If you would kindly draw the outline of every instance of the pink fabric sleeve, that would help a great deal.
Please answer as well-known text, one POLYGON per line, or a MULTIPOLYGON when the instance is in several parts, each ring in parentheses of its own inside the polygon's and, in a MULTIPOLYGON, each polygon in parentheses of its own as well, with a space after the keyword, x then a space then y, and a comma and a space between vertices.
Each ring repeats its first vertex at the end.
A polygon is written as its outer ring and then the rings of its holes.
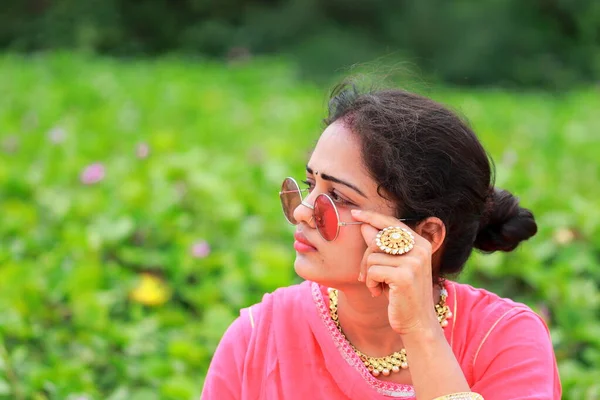
POLYGON ((214 354, 210 364, 204 384, 201 396, 201 400, 211 400, 215 399, 224 400, 242 399, 242 386, 243 372, 250 334, 252 328, 249 316, 245 309, 241 314, 228 328, 224 334, 214 354))
POLYGON ((544 399, 561 399, 561 386, 549 332, 543 320, 530 310, 520 307, 515 307, 503 313, 490 328, 483 332, 473 355, 473 372, 476 383, 472 386, 471 390, 480 394, 487 400, 544 399))

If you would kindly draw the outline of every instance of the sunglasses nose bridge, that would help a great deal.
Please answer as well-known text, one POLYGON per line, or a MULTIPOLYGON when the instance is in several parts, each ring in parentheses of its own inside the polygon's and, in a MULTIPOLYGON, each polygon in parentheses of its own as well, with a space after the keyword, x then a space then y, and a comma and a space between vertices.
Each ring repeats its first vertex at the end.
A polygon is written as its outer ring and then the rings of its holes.
POLYGON ((314 206, 311 205, 304 201, 300 201, 302 202, 300 203, 311 210, 314 210, 314 206))
POLYGON ((297 223, 302 221, 312 226, 311 224, 314 219, 314 208, 306 199, 301 197, 301 201, 297 205, 292 212, 293 217, 297 223))

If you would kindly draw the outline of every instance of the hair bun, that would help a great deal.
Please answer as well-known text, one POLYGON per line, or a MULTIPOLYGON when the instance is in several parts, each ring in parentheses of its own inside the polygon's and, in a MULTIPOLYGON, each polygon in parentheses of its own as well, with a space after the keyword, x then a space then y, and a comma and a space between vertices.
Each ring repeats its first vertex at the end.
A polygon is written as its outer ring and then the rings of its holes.
POLYGON ((528 239, 536 234, 537 230, 537 225, 531 211, 519 206, 519 199, 506 190, 495 188, 488 198, 480 228, 474 243, 474 247, 484 252, 504 251, 507 252, 514 250, 520 242, 528 239))

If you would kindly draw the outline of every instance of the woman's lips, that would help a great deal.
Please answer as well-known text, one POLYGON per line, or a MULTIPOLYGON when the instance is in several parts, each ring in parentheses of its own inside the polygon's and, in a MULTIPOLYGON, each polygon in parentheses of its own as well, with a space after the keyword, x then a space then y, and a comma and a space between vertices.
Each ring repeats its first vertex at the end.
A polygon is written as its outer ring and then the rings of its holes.
POLYGON ((294 245, 295 250, 302 253, 313 252, 317 251, 317 250, 311 243, 301 232, 297 231, 296 231, 294 235, 295 240, 294 245))

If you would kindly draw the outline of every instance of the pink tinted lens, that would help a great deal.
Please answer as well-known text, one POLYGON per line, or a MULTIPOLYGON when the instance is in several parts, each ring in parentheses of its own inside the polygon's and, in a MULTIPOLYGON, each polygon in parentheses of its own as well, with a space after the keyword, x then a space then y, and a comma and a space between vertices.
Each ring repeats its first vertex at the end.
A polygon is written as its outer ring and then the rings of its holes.
POLYGON ((331 241, 335 239, 337 235, 339 227, 338 226, 339 222, 337 212, 333 203, 330 198, 322 194, 316 197, 314 205, 314 216, 317 228, 323 238, 328 241, 331 241))
POLYGON ((300 204, 302 200, 301 194, 298 186, 293 179, 288 178, 284 180, 282 185, 280 197, 281 202, 283 211, 286 218, 290 223, 296 225, 297 223, 293 215, 294 211, 300 204))

